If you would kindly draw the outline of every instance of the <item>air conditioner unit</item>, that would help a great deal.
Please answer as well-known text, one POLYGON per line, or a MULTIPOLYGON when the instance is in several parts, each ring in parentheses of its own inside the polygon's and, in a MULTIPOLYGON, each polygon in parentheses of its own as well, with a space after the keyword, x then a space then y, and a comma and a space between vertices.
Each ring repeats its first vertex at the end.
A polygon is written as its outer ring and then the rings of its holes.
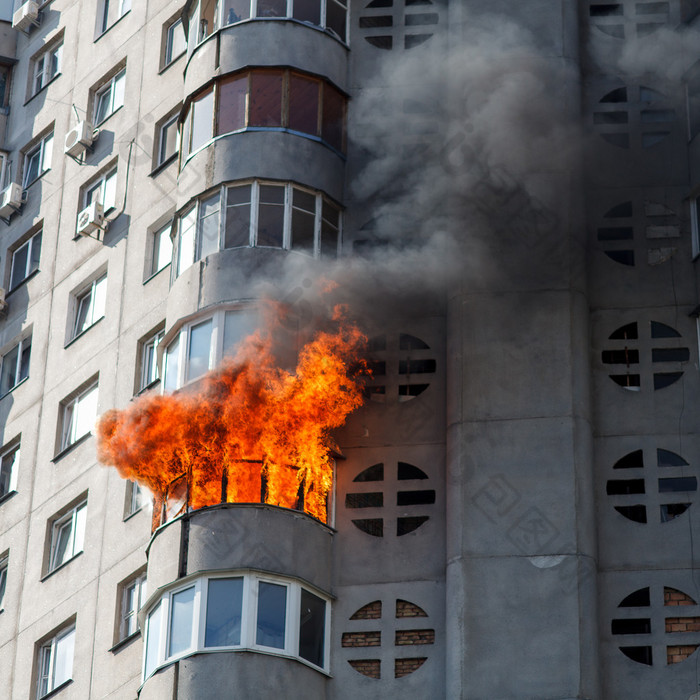
POLYGON ((8 219, 11 215, 19 210, 23 202, 23 194, 21 186, 16 183, 12 183, 0 192, 0 218, 8 219))
POLYGON ((92 145, 94 138, 93 134, 94 130, 93 125, 86 121, 81 121, 70 131, 66 135, 64 143, 64 153, 72 157, 77 158, 88 148, 92 145))
POLYGON ((37 2, 33 0, 26 0, 13 14, 12 23, 12 27, 26 33, 32 25, 39 25, 39 6, 37 2))
POLYGON ((76 232, 80 235, 88 236, 95 231, 104 229, 104 219, 103 206, 97 201, 93 202, 80 212, 78 216, 76 232))

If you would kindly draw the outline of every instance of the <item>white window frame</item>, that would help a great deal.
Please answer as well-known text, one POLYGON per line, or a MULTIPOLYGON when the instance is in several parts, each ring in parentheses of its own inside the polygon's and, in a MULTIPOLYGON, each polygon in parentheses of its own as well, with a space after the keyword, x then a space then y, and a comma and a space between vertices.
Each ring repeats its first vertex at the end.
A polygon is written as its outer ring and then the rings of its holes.
POLYGON ((36 232, 31 235, 28 239, 11 251, 10 282, 9 289, 13 290, 26 280, 31 275, 39 269, 38 255, 37 260, 36 267, 33 266, 35 255, 35 249, 38 245, 38 251, 40 256, 43 228, 39 228, 36 232), (26 260, 24 267, 24 273, 20 280, 15 279, 15 258, 25 247, 27 251, 26 260))
POLYGON ((87 185, 83 187, 82 208, 86 207, 94 201, 102 205, 105 215, 116 207, 117 181, 117 166, 109 169, 98 178, 87 185))
POLYGON ((74 299, 74 311, 71 335, 70 339, 73 340, 83 334, 96 323, 105 316, 106 308, 106 296, 107 274, 105 272, 90 283, 79 292, 73 295, 74 299), (87 306, 83 323, 80 323, 81 317, 81 313, 86 304, 87 306))
POLYGON ((179 114, 176 113, 164 121, 158 128, 158 145, 156 167, 158 167, 175 158, 179 152, 179 135, 176 127, 175 149, 171 154, 164 154, 164 146, 167 142, 166 135, 165 133, 167 128, 177 124, 179 114))
POLYGON ((172 225, 172 220, 163 225, 153 230, 150 235, 150 264, 147 279, 149 279, 171 264, 173 255, 173 242, 171 237, 172 225), (160 264, 162 254, 166 249, 168 253, 166 257, 167 261, 160 264), (166 243, 165 249, 163 245, 164 238, 166 243))
POLYGON ((61 74, 62 60, 63 38, 61 37, 60 41, 54 44, 45 50, 32 61, 32 80, 31 97, 37 94, 44 88, 56 77, 61 74))
POLYGON ((86 531, 87 499, 85 499, 63 514, 55 518, 51 522, 49 555, 47 575, 51 573, 69 562, 83 551, 86 531), (69 527, 67 544, 62 560, 58 560, 58 551, 57 547, 60 542, 60 536, 66 527, 69 527))
POLYGON ((60 448, 59 453, 67 449, 85 436, 91 434, 97 416, 98 384, 96 380, 72 398, 61 403, 60 448), (94 401, 95 406, 94 417, 89 417, 91 425, 87 431, 77 434, 87 417, 80 412, 88 410, 94 401))
POLYGON ((36 144, 24 152, 22 186, 25 190, 44 175, 47 171, 51 169, 52 159, 53 135, 53 129, 43 137, 36 144), (29 166, 37 158, 37 173, 33 178, 31 175, 31 170, 29 166))
POLYGON ((215 368, 222 360, 224 356, 225 325, 227 312, 240 313, 249 316, 251 331, 254 331, 256 311, 254 307, 227 306, 219 308, 216 312, 198 316, 183 324, 169 340, 163 351, 163 359, 162 384, 165 390, 179 389, 189 383, 198 381, 203 375, 197 377, 193 379, 188 379, 190 339, 192 329, 208 321, 212 321, 207 369, 204 371, 209 371, 215 368), (177 377, 174 383, 168 375, 168 363, 169 351, 177 343, 177 377))
POLYGON ((32 336, 30 334, 19 341, 5 352, 0 360, 0 398, 1 398, 12 392, 17 386, 29 378, 29 363, 31 359, 31 350, 32 336), (16 356, 14 360, 15 365, 12 374, 11 383, 5 392, 1 382, 4 376, 7 359, 16 349, 16 356), (23 356, 26 351, 28 354, 26 371, 26 375, 23 370, 23 356))
POLYGON ((140 370, 139 391, 142 391, 156 384, 161 378, 161 373, 158 358, 158 348, 165 335, 164 328, 159 329, 141 343, 141 361, 140 370))
POLYGON ((0 454, 0 475, 4 472, 9 471, 9 477, 7 477, 7 489, 4 493, 0 491, 0 501, 12 493, 16 492, 18 472, 18 468, 20 457, 20 442, 16 441, 3 448, 0 454), (10 457, 12 461, 8 461, 10 457))
POLYGON ((122 583, 119 588, 120 595, 119 610, 120 610, 117 640, 119 642, 123 641, 137 634, 139 630, 138 625, 138 612, 145 602, 146 596, 146 571, 142 571, 122 583), (130 593, 133 590, 135 594, 132 600, 130 593), (133 631, 128 629, 133 626, 133 631))
POLYGON ((127 479, 125 497, 124 520, 128 519, 143 508, 146 503, 146 493, 138 483, 127 479))
POLYGON ((0 611, 4 610, 4 599, 6 592, 7 580, 9 564, 9 554, 0 555, 0 611))
POLYGON ((158 633, 158 652, 151 673, 164 666, 195 653, 216 653, 222 651, 255 651, 294 659, 324 673, 329 673, 331 608, 331 600, 327 594, 294 578, 260 573, 248 570, 220 571, 214 575, 192 578, 163 593, 149 604, 144 613, 145 640, 142 667, 143 681, 147 679, 146 670, 148 635, 158 633), (222 578, 243 578, 241 618, 241 641, 238 645, 206 647, 205 642, 208 581, 222 578), (256 633, 258 612, 259 586, 261 582, 286 587, 285 632, 284 648, 271 647, 256 643, 256 633), (299 631, 301 596, 302 587, 325 602, 323 666, 318 666, 299 655, 299 631), (172 601, 173 596, 191 587, 195 588, 192 615, 192 633, 189 648, 175 654, 168 656, 172 601), (161 610, 158 628, 151 631, 150 615, 159 605, 161 610))
POLYGON ((100 4, 101 21, 99 27, 99 33, 100 37, 104 33, 131 9, 131 0, 103 0, 100 4), (118 4, 117 16, 113 18, 110 18, 110 7, 111 3, 118 4))
POLYGON ((104 122, 113 114, 124 105, 125 93, 125 81, 126 67, 124 67, 103 84, 95 91, 93 107, 93 121, 96 126, 104 122), (98 118, 99 108, 103 99, 107 101, 107 110, 98 122, 98 118))
POLYGON ((164 67, 168 66, 181 56, 187 53, 188 38, 184 31, 184 27, 181 15, 169 23, 165 32, 165 40, 164 67), (173 54, 174 40, 173 41, 175 29, 179 24, 181 28, 184 40, 184 49, 178 54, 173 54))
POLYGON ((72 670, 75 658, 74 648, 75 640, 75 622, 72 622, 40 645, 38 649, 37 659, 38 663, 37 684, 37 700, 48 695, 61 686, 71 680, 72 676, 72 670), (60 679, 56 679, 56 658, 57 646, 66 639, 69 635, 72 636, 70 643, 72 647, 71 654, 71 672, 68 678, 60 679), (47 663, 49 668, 48 674, 45 677, 42 670, 47 663), (44 678, 46 678, 46 687, 44 687, 44 678))

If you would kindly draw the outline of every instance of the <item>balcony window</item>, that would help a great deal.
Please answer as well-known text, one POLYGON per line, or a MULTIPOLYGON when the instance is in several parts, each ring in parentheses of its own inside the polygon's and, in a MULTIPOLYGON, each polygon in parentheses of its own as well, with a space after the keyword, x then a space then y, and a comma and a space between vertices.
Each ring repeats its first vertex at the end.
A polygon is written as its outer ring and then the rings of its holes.
POLYGON ((166 591, 146 615, 146 648, 143 678, 148 678, 157 668, 190 654, 205 650, 260 651, 297 659, 323 671, 328 669, 328 637, 330 605, 328 599, 292 578, 245 572, 198 578, 182 587, 166 591))
POLYGON ((326 80, 287 69, 272 68, 250 70, 223 77, 194 97, 190 103, 183 123, 182 138, 182 160, 211 141, 214 137, 247 129, 262 129, 285 130, 321 141, 341 153, 345 151, 347 97, 326 80))
POLYGON ((200 199, 179 216, 176 257, 178 275, 199 259, 223 249, 249 246, 282 248, 316 256, 333 258, 338 256, 341 231, 341 209, 320 193, 288 183, 254 181, 243 183, 232 183, 200 199))
POLYGON ((200 318, 182 326, 168 345, 165 351, 165 368, 164 387, 166 391, 175 390, 187 383, 199 379, 208 371, 215 368, 224 357, 233 355, 238 343, 252 333, 257 325, 257 314, 251 310, 219 310, 211 316, 200 318))

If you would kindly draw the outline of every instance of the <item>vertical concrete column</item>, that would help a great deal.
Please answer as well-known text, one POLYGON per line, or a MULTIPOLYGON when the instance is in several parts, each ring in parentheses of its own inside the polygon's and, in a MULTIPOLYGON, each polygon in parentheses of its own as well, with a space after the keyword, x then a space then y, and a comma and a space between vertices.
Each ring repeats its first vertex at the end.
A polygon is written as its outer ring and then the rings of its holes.
MULTIPOLYGON (((562 157, 561 128, 573 135, 578 113, 577 16, 574 2, 517 4, 503 1, 499 10, 473 3, 456 11, 450 22, 453 50, 469 41, 471 26, 493 27, 494 41, 498 41, 498 22, 510 23, 511 42, 488 54, 492 66, 499 58, 512 67, 532 52, 532 70, 521 70, 521 80, 532 79, 532 99, 550 100, 548 72, 565 77, 552 104, 562 113, 540 111, 540 123, 498 122, 502 115, 495 111, 490 128, 496 131, 510 124, 524 144, 529 134, 551 148, 551 159, 535 160, 539 152, 526 148, 511 160, 505 151, 496 170, 492 158, 477 149, 491 134, 466 131, 464 169, 478 170, 479 178, 465 179, 466 191, 454 193, 455 237, 464 245, 464 273, 448 297, 447 348, 447 664, 447 697, 475 700, 598 698, 595 535, 590 424, 588 310, 585 288, 585 254, 581 194, 576 155, 562 157)), ((525 92, 510 104, 494 72, 487 99, 503 100, 503 109, 524 107, 525 92)), ((467 110, 482 106, 466 97, 467 110)), ((477 85, 477 75, 467 85, 477 85)))

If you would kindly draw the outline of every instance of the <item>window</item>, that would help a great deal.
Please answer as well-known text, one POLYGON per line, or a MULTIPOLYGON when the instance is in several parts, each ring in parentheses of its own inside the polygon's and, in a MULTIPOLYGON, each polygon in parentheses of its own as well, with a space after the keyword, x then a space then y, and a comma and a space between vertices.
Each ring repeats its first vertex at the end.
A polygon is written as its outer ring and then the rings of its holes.
POLYGON ((177 126, 178 114, 176 113, 170 117, 163 123, 158 126, 156 167, 168 161, 176 155, 178 151, 178 133, 177 126))
POLYGON ((32 62, 32 83, 30 95, 34 95, 41 91, 43 88, 61 72, 61 65, 63 41, 61 37, 60 42, 50 47, 37 56, 32 62))
POLYGON ((160 379, 160 375, 157 357, 158 348, 164 336, 164 329, 161 328, 141 342, 141 355, 140 378, 138 389, 140 391, 152 385, 160 379))
POLYGON ((40 645, 38 651, 38 671, 37 698, 42 698, 71 679, 73 663, 75 634, 75 623, 73 622, 40 645))
POLYGON ((166 591, 146 615, 146 649, 144 671, 145 679, 160 666, 203 649, 256 650, 298 659, 322 670, 327 670, 330 615, 329 601, 319 592, 313 592, 296 580, 282 577, 233 572, 213 577, 203 577, 189 582, 186 586, 166 591))
POLYGON ((12 72, 12 65, 6 64, 0 62, 0 110, 3 113, 7 113, 7 109, 9 105, 10 92, 12 72))
POLYGON ((281 247, 314 256, 334 258, 338 255, 341 234, 340 209, 322 194, 286 183, 253 181, 245 183, 233 183, 212 194, 204 196, 191 208, 182 213, 179 218, 176 257, 178 275, 193 263, 209 254, 223 249, 248 246, 281 247))
POLYGON ((32 274, 37 271, 39 267, 42 236, 41 227, 36 233, 32 234, 30 238, 24 242, 12 252, 12 256, 10 280, 10 290, 14 289, 32 274))
POLYGON ((25 189, 51 168, 53 136, 53 130, 48 135, 44 136, 38 143, 24 152, 24 171, 22 185, 25 189))
POLYGON ((105 173, 97 180, 92 183, 84 189, 82 206, 84 208, 96 201, 103 206, 103 212, 106 213, 114 208, 116 204, 117 169, 113 168, 105 173))
POLYGON ((18 442, 4 449, 0 457, 0 499, 16 490, 17 475, 20 453, 20 445, 18 442))
POLYGON ((61 431, 60 450, 63 451, 91 432, 94 426, 97 414, 98 385, 94 383, 74 397, 63 402, 61 406, 61 431))
POLYGON ((117 641, 122 641, 135 634, 138 630, 138 624, 137 615, 146 598, 146 576, 144 572, 141 572, 121 584, 119 588, 120 596, 120 611, 118 637, 117 641))
POLYGON ((173 242, 171 237, 172 221, 169 222, 151 233, 151 251, 150 264, 148 272, 148 277, 152 276, 170 264, 172 259, 173 242))
POLYGON ((146 502, 146 495, 138 483, 133 481, 126 481, 126 491, 124 515, 125 520, 140 510, 146 502))
POLYGON ((71 339, 75 338, 84 332, 99 320, 104 317, 105 312, 106 290, 107 275, 105 274, 100 277, 92 281, 88 287, 75 296, 76 309, 71 339))
POLYGON ((94 100, 94 123, 98 125, 118 109, 124 105, 124 98, 125 69, 123 69, 96 91, 94 100))
POLYGON ((347 97, 328 82, 317 77, 285 69, 271 68, 244 71, 222 77, 191 100, 183 123, 182 148, 183 160, 210 141, 213 137, 246 129, 283 129, 323 142, 342 154, 345 150, 347 97))
POLYGON ((48 573, 55 570, 83 551, 86 519, 87 501, 83 501, 56 519, 51 524, 51 541, 48 573))
POLYGON ((8 555, 6 554, 0 557, 0 611, 4 610, 4 604, 3 604, 6 587, 8 567, 8 555))
POLYGON ((187 51, 187 42, 181 17, 177 18, 166 28, 165 49, 165 55, 164 66, 167 66, 184 53, 187 51))
POLYGON ((22 381, 28 378, 29 374, 29 369, 31 346, 31 336, 23 339, 2 356, 2 360, 0 370, 0 397, 4 396, 22 381))
POLYGON ((254 331, 257 325, 257 315, 252 309, 221 310, 209 317, 201 317, 183 326, 170 342, 165 351, 164 386, 166 391, 171 391, 199 378, 218 364, 223 357, 232 355, 235 351, 237 343, 254 331))
POLYGON ((114 23, 128 12, 131 8, 131 0, 102 0, 99 28, 99 34, 103 33, 109 29, 114 23))

